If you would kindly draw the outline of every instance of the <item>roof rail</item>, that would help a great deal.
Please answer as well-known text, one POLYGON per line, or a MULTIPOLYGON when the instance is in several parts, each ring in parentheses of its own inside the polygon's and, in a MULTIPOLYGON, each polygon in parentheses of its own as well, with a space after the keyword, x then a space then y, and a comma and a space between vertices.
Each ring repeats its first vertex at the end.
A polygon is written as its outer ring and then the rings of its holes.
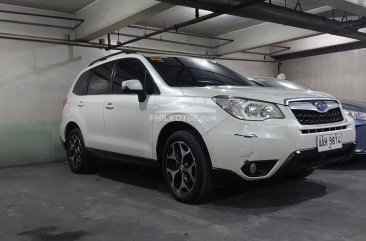
POLYGON ((108 59, 108 58, 122 54, 126 54, 137 53, 136 51, 130 50, 124 50, 122 51, 108 55, 101 58, 95 60, 88 65, 91 66, 98 62, 100 62, 108 59))
POLYGON ((126 53, 123 51, 115 53, 114 53, 103 57, 95 60, 88 65, 91 66, 98 62, 100 62, 106 60, 111 57, 121 54, 126 53))

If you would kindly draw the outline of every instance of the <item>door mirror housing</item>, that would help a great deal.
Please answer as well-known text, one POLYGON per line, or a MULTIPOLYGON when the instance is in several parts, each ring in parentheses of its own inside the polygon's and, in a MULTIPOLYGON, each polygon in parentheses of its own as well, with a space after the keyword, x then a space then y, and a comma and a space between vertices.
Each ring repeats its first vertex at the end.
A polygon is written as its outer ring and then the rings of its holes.
POLYGON ((128 91, 132 93, 136 93, 138 94, 138 98, 139 102, 144 102, 146 99, 146 95, 141 84, 141 82, 137 79, 133 79, 131 80, 127 80, 122 82, 121 86, 122 90, 128 91))
POLYGON ((143 86, 142 86, 140 81, 136 79, 131 79, 133 80, 127 80, 122 82, 121 86, 122 90, 139 91, 143 91, 143 86))

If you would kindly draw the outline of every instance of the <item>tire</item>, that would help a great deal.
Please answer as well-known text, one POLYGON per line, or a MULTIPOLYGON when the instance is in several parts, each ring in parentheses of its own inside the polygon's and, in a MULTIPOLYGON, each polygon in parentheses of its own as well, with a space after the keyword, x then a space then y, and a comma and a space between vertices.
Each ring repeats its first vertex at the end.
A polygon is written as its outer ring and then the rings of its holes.
POLYGON ((165 182, 170 192, 176 200, 186 203, 200 203, 210 198, 214 190, 214 180, 210 163, 208 158, 204 151, 201 143, 194 133, 187 131, 176 131, 167 140, 164 147, 162 158, 162 171, 165 182))
POLYGON ((85 146, 82 134, 80 130, 79 129, 75 129, 70 132, 70 133, 67 138, 66 148, 67 152, 67 157, 69 165, 73 173, 79 174, 83 174, 90 173, 93 169, 94 167, 93 162, 87 159, 87 155, 85 146))

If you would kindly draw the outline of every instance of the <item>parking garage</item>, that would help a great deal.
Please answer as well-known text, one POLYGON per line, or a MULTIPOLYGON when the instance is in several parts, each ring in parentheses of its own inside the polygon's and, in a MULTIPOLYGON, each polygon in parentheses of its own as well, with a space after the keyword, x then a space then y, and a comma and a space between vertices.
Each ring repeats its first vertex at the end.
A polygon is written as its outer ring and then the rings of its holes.
POLYGON ((365 240, 365 215, 366 183, 364 179, 366 144, 366 71, 364 61, 366 57, 366 2, 351 0, 268 0, 217 0, 213 1, 149 0, 138 1, 114 0, 45 1, 0 0, 0 101, 0 219, 2 240, 64 241, 85 240, 338 240, 365 240), (90 102, 96 106, 80 119, 71 107, 87 109, 90 102), (106 75, 105 92, 101 83, 91 84, 106 75), (93 96, 105 98, 99 108, 93 96), (180 164, 175 167, 168 166, 173 160, 180 164), (178 143, 181 154, 175 154, 178 143), (133 58, 135 62, 122 61, 133 58))

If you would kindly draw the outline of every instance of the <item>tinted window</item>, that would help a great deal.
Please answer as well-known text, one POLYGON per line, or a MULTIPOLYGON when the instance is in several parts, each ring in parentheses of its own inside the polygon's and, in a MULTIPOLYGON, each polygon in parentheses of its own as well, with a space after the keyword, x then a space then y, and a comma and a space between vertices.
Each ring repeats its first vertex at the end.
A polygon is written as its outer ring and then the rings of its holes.
POLYGON ((73 89, 73 93, 77 95, 83 95, 85 90, 85 88, 90 77, 90 71, 87 71, 80 75, 80 76, 75 85, 73 89))
POLYGON ((87 93, 87 95, 94 95, 107 94, 109 91, 110 82, 109 81, 113 70, 114 62, 109 63, 98 66, 91 70, 92 74, 92 75, 89 82, 87 93))
POLYGON ((145 81, 145 90, 147 94, 156 93, 156 86, 149 73, 142 62, 135 58, 126 58, 118 61, 116 65, 115 76, 113 79, 112 93, 116 94, 125 94, 132 93, 127 90, 122 90, 121 86, 123 81, 135 79, 140 80, 142 87, 145 81))
POLYGON ((245 78, 231 70, 213 61, 195 58, 165 57, 152 57, 148 58, 151 63, 159 73, 164 80, 169 86, 176 87, 212 86, 222 86, 226 85, 245 86, 251 86, 253 84, 245 78))

